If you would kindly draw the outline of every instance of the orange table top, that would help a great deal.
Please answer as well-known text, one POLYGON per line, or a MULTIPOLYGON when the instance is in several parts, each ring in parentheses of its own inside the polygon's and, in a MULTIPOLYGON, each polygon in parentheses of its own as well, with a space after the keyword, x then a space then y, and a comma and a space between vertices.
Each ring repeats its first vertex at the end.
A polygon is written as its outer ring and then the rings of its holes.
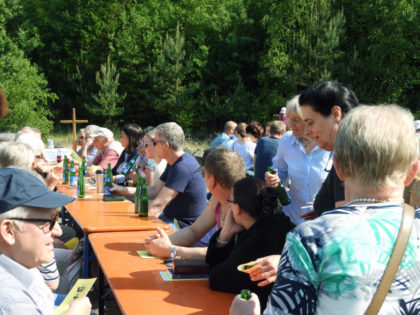
MULTIPOLYGON (((86 198, 78 198, 69 204, 65 206, 73 218, 81 227, 85 233, 123 231, 155 230, 157 226, 168 229, 168 225, 154 216, 150 216, 146 218, 140 218, 134 211, 134 203, 129 201, 111 202, 102 202, 103 194, 96 193, 96 190, 89 189, 90 185, 86 185, 86 198)), ((58 190, 64 194, 76 197, 76 188, 72 188, 67 185, 59 185, 58 190)))
POLYGON ((228 314, 234 295, 210 290, 207 280, 193 281, 177 281, 167 282, 162 279, 159 272, 167 269, 166 265, 162 264, 162 259, 153 258, 149 259, 141 258, 135 251, 144 250, 144 239, 155 233, 151 231, 131 232, 95 233, 89 235, 89 239, 105 277, 113 292, 123 314, 152 314, 156 315, 179 314, 228 314))

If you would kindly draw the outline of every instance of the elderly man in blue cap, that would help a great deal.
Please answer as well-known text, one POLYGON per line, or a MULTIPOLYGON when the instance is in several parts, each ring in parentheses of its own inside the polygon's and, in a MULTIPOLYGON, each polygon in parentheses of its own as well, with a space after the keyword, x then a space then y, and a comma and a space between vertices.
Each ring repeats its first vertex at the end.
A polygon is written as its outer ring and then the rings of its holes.
MULTIPOLYGON (((32 175, 22 170, 11 168, 2 168, 0 172, 0 301, 0 314, 53 314, 54 300, 52 292, 46 285, 41 275, 36 267, 53 259, 53 238, 63 233, 57 223, 58 215, 55 209, 71 202, 74 198, 58 193, 50 191, 42 182, 32 175)), ((85 298, 74 301, 66 314, 90 314, 91 307, 89 299, 85 298)))

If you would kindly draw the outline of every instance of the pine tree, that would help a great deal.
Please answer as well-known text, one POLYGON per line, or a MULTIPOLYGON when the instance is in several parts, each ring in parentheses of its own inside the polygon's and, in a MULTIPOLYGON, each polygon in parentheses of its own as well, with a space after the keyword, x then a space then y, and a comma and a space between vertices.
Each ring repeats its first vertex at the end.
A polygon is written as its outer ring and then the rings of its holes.
POLYGON ((296 77, 301 79, 297 86, 305 87, 319 81, 329 80, 333 79, 335 63, 343 54, 339 47, 340 39, 344 33, 345 18, 342 12, 335 12, 328 1, 319 0, 310 3, 309 17, 306 19, 305 24, 297 33, 296 50, 294 57, 296 61, 295 66, 296 77))
POLYGON ((190 127, 194 119, 193 115, 194 101, 192 94, 197 90, 196 85, 188 83, 188 77, 191 73, 193 68, 192 61, 186 57, 185 47, 185 40, 181 33, 179 23, 176 28, 175 37, 171 37, 167 32, 165 40, 162 44, 161 50, 153 66, 149 65, 149 72, 148 76, 153 89, 153 93, 148 93, 147 98, 148 102, 152 103, 155 110, 162 114, 169 114, 170 119, 174 120, 181 124, 184 128, 190 127))
POLYGON ((93 95, 93 99, 96 101, 97 105, 95 106, 88 106, 87 108, 92 114, 104 117, 108 117, 108 124, 111 128, 112 124, 112 117, 114 117, 122 114, 124 110, 123 108, 118 106, 126 97, 126 92, 122 95, 118 94, 119 78, 119 74, 115 65, 111 63, 110 55, 108 56, 106 64, 101 65, 101 70, 96 73, 96 83, 99 85, 100 89, 97 95, 93 95))

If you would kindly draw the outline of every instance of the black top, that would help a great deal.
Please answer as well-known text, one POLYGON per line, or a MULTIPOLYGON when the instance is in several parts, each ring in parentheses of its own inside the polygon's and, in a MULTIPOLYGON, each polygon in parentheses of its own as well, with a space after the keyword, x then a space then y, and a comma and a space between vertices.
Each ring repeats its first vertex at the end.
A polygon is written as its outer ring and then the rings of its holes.
POLYGON ((272 288, 272 284, 262 287, 258 287, 256 282, 251 281, 249 274, 244 273, 237 270, 238 265, 249 262, 268 255, 281 254, 285 241, 287 233, 295 227, 290 221, 288 217, 281 213, 267 219, 261 219, 256 221, 249 229, 242 232, 233 237, 225 246, 219 247, 216 241, 221 230, 220 228, 213 236, 210 241, 206 257, 206 261, 210 267, 209 280, 211 289, 231 293, 239 293, 243 289, 248 289, 257 294, 261 303, 261 309, 265 309, 268 297, 272 288))
POLYGON ((315 212, 317 216, 320 216, 323 212, 335 209, 335 202, 345 200, 344 189, 344 183, 339 179, 337 175, 334 167, 332 167, 324 182, 315 198, 313 206, 315 212))
POLYGON ((118 160, 116 164, 112 169, 112 173, 113 175, 117 175, 117 170, 119 166, 123 163, 130 161, 135 155, 139 153, 138 149, 134 150, 130 155, 125 148, 120 155, 118 160), (128 154, 128 157, 125 161, 125 155, 128 154))

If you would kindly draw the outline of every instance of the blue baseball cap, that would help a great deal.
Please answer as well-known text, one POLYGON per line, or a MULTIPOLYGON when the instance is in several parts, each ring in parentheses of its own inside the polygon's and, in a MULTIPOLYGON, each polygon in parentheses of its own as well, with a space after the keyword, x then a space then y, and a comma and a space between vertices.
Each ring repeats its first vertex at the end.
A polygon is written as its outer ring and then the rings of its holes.
POLYGON ((76 198, 49 190, 44 183, 34 176, 27 172, 20 169, 10 168, 2 168, 0 171, 0 214, 7 212, 20 206, 25 206, 50 209, 60 207, 71 202, 76 198))

